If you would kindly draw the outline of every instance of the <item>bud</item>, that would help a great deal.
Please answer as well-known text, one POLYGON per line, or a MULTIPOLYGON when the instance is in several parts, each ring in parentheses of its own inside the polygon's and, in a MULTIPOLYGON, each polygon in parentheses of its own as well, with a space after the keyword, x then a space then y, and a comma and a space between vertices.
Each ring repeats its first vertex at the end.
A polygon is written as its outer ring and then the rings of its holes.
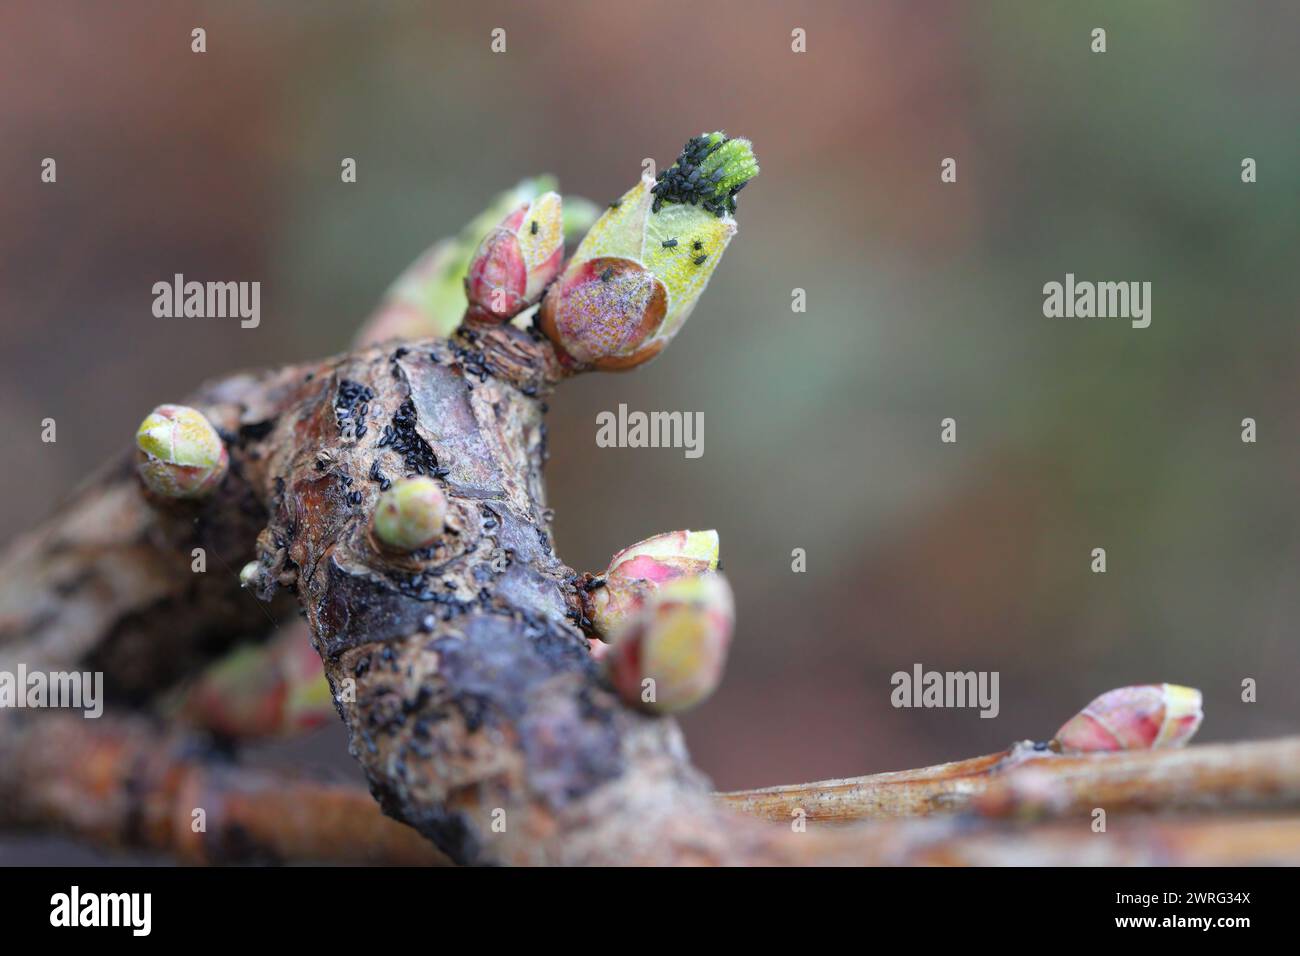
POLYGON ((445 497, 435 481, 426 476, 398 480, 380 496, 373 517, 374 535, 381 544, 397 551, 412 551, 430 547, 444 532, 447 507, 445 497))
POLYGON ((637 543, 615 554, 603 575, 604 585, 584 593, 584 612, 599 635, 607 641, 639 610, 647 597, 664 584, 679 578, 698 575, 716 570, 719 558, 719 539, 716 530, 703 531, 678 531, 657 535, 637 543))
POLYGON ((137 431, 137 469, 144 483, 153 492, 164 497, 193 499, 207 495, 221 483, 228 466, 228 454, 219 434, 203 414, 190 407, 178 405, 161 405, 148 415, 137 431))
POLYGON ((749 141, 714 133, 692 139, 672 167, 662 172, 657 181, 644 177, 605 212, 586 235, 558 282, 548 291, 538 315, 540 328, 572 362, 607 370, 629 369, 656 356, 678 332, 697 302, 735 231, 735 195, 759 171, 749 141))
MULTIPOLYGON (((520 181, 516 186, 497 195, 488 207, 464 227, 456 237, 442 240, 425 251, 389 288, 379 306, 363 325, 357 337, 357 345, 368 345, 395 338, 411 339, 448 336, 460 325, 468 307, 465 279, 474 255, 485 236, 522 205, 530 204, 544 193, 558 187, 553 176, 538 176, 520 181)), ((575 241, 588 230, 598 216, 594 204, 579 196, 566 196, 561 204, 565 239, 575 241)))
POLYGON ((285 689, 281 726, 288 732, 293 733, 322 726, 338 718, 337 707, 319 655, 306 634, 294 635, 297 639, 275 649, 285 689))
POLYGON ((1157 684, 1125 687, 1103 693, 1057 731, 1054 743, 1065 753, 1151 749, 1182 746, 1193 736, 1202 721, 1202 696, 1199 690, 1171 684, 1157 684))
POLYGON ((561 197, 555 192, 547 192, 514 210, 482 240, 469 266, 465 281, 470 316, 483 320, 502 321, 508 320, 537 299, 559 272, 563 260, 564 228, 561 197))
POLYGON ((227 737, 247 739, 293 734, 323 725, 335 717, 336 711, 320 658, 312 647, 307 634, 295 627, 283 632, 266 645, 245 645, 206 669, 180 699, 180 715, 187 721, 227 737))
POLYGON ((710 573, 669 582, 649 597, 639 612, 618 635, 603 661, 611 681, 621 698, 628 704, 659 713, 677 712, 696 705, 714 691, 721 679, 734 624, 734 607, 730 589, 722 575, 710 573))

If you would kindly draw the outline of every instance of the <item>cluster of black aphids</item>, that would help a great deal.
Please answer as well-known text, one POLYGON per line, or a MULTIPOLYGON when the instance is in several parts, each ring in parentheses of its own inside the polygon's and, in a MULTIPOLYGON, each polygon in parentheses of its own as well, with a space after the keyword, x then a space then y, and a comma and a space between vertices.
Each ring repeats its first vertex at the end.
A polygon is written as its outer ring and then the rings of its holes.
POLYGON ((720 218, 724 213, 736 211, 735 195, 746 185, 742 183, 723 195, 717 195, 717 185, 726 172, 721 165, 706 176, 699 165, 728 140, 724 138, 712 143, 707 136, 698 136, 689 140, 673 166, 659 172, 651 191, 655 196, 651 211, 658 213, 664 202, 697 204, 720 218))

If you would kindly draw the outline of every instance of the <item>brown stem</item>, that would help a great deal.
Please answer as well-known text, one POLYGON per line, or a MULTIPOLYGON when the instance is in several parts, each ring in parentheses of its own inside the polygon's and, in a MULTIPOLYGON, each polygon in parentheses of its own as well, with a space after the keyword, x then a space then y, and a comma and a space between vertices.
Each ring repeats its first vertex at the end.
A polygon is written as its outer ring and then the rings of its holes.
POLYGON ((365 788, 220 764, 187 754, 182 739, 162 737, 145 721, 106 718, 93 720, 62 714, 38 714, 21 722, 11 721, 0 741, 0 826, 49 827, 103 846, 166 852, 192 864, 286 861, 412 865, 445 865, 448 860, 411 829, 384 817, 365 788), (203 810, 204 831, 195 832, 196 810, 203 810))
POLYGON ((808 820, 834 823, 964 812, 992 815, 1070 816, 1101 808, 1111 812, 1140 810, 1263 809, 1300 807, 1300 737, 1267 741, 1158 750, 1066 756, 1021 745, 1000 753, 921 769, 797 785, 716 794, 721 804, 767 820, 788 821, 801 810, 808 820))

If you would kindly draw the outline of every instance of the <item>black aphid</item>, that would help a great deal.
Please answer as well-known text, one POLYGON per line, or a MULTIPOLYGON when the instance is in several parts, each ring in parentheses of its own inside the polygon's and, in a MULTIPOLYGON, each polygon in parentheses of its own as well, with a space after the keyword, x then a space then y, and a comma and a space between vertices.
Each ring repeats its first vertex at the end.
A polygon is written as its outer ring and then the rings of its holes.
POLYGON ((536 236, 539 228, 536 219, 530 223, 530 233, 536 236))
POLYGON ((708 258, 708 254, 703 254, 693 259, 693 263, 698 266, 703 264, 708 258))
MULTIPOLYGON (((345 420, 353 418, 355 411, 359 420, 363 419, 370 400, 374 398, 374 392, 368 387, 347 379, 342 379, 339 384, 334 405, 338 424, 341 430, 345 420)), ((364 424, 360 428, 364 434, 364 424)))
POLYGON ((677 246, 678 242, 679 241, 675 238, 663 241, 662 246, 665 248, 673 248, 677 246))
POLYGON ((416 431, 416 413, 413 401, 408 397, 398 408, 393 417, 391 424, 392 435, 391 442, 392 446, 397 453, 403 456, 406 469, 418 475, 435 472, 437 468, 437 459, 428 443, 416 431))
POLYGON ((608 267, 600 273, 600 280, 607 283, 612 277, 614 271, 612 267, 608 267))
POLYGON ((723 166, 705 176, 699 164, 728 141, 725 137, 712 143, 708 136, 698 136, 689 140, 674 164, 657 175, 657 181, 651 190, 655 197, 652 206, 652 212, 659 212, 664 202, 700 205, 720 218, 726 211, 734 211, 734 192, 725 197, 717 197, 717 186, 726 175, 723 166))

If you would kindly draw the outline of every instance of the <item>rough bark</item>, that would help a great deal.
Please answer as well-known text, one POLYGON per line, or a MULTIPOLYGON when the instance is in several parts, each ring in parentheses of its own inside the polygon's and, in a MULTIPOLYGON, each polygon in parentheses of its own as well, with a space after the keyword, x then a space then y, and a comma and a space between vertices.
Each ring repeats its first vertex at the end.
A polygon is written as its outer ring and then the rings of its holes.
MULTIPOLYGON (((3 661, 45 668, 99 667, 114 698, 141 701, 230 643, 231 635, 266 633, 271 621, 239 591, 235 573, 194 575, 189 567, 191 548, 204 547, 234 568, 256 553, 262 567, 258 588, 267 600, 283 589, 296 591, 350 734, 350 745, 386 812, 413 825, 459 862, 661 862, 742 860, 744 844, 706 821, 722 815, 687 758, 675 723, 626 710, 601 679, 587 652, 575 574, 553 554, 541 475, 545 455, 544 396, 563 374, 550 345, 524 330, 464 329, 455 338, 364 349, 331 360, 256 376, 242 375, 206 387, 188 401, 216 423, 230 443, 231 473, 218 495, 190 505, 146 500, 126 463, 86 487, 45 530, 13 547, 1 563, 3 661), (368 534, 369 514, 382 480, 432 470, 444 479, 458 531, 432 552, 398 558, 375 547, 368 534)), ((763 829, 741 820, 739 829, 765 841, 763 829)))

